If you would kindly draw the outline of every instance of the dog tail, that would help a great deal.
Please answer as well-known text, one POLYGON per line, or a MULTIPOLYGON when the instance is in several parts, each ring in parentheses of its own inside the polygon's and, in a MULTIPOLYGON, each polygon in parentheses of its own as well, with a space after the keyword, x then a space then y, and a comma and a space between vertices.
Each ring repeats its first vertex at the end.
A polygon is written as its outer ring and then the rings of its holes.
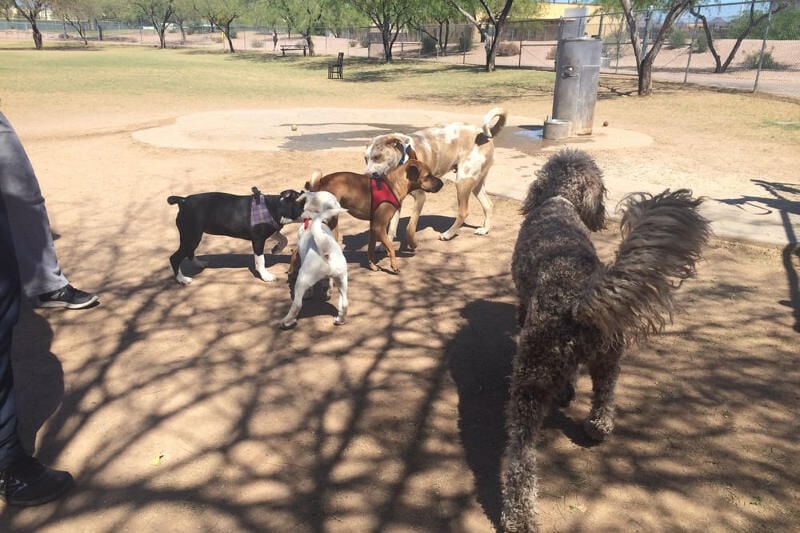
POLYGON ((323 222, 327 221, 343 213, 347 212, 347 209, 337 207, 323 211, 312 219, 310 226, 311 235, 318 250, 321 256, 327 261, 329 260, 331 255, 339 246, 337 242, 324 232, 322 228, 323 222))
POLYGON ((589 283, 575 307, 574 314, 579 321, 591 323, 599 328, 608 342, 632 343, 644 340, 650 335, 661 331, 673 314, 673 293, 685 279, 695 276, 695 263, 700 259, 702 250, 710 235, 709 222, 699 214, 698 209, 703 199, 694 199, 686 188, 672 192, 667 190, 655 196, 644 193, 634 193, 623 198, 625 212, 620 223, 623 239, 614 262, 598 272, 589 283))
POLYGON ((502 129, 505 125, 507 118, 507 111, 500 107, 495 107, 488 112, 484 118, 483 125, 483 132, 486 137, 491 138, 495 137, 502 129), (497 119, 495 123, 495 118, 497 119))
POLYGON ((322 174, 320 170, 316 170, 312 172, 310 180, 306 182, 305 187, 304 185, 305 190, 310 191, 317 191, 318 184, 320 179, 322 178, 322 174))
POLYGON ((186 199, 185 197, 177 196, 169 196, 167 199, 168 204, 172 205, 177 204, 182 204, 184 203, 186 199))

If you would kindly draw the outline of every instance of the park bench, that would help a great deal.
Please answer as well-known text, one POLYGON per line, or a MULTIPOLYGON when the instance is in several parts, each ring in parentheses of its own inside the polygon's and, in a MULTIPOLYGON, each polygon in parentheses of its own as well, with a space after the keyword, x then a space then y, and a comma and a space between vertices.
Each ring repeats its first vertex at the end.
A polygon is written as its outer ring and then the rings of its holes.
POLYGON ((298 51, 302 50, 304 57, 307 53, 308 46, 304 44, 295 44, 293 45, 281 45, 280 48, 282 53, 285 57, 287 51, 298 51))
POLYGON ((336 63, 328 63, 328 79, 343 79, 343 63, 344 53, 339 51, 336 63))

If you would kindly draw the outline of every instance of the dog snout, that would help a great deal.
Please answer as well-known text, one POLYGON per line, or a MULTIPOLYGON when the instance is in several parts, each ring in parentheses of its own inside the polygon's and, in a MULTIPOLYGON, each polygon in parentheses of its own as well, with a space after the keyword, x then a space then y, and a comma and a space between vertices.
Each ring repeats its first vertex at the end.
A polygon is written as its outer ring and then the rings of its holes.
POLYGON ((431 192, 438 192, 443 187, 444 183, 441 179, 433 177, 431 177, 429 181, 433 184, 430 187, 431 192))

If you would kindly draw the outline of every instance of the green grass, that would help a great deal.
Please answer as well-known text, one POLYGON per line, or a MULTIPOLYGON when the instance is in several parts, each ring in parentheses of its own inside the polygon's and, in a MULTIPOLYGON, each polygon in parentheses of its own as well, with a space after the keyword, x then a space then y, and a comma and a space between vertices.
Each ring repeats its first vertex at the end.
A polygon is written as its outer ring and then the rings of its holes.
POLYGON ((383 97, 459 105, 493 105, 499 100, 533 94, 547 94, 552 91, 553 74, 526 70, 502 70, 488 75, 477 67, 406 61, 388 64, 357 58, 345 59, 345 80, 327 80, 327 63, 331 57, 283 57, 257 52, 239 52, 231 54, 214 51, 117 46, 69 46, 38 51, 8 47, 0 51, 0 94, 33 91, 45 97, 51 95, 84 97, 94 94, 132 96, 168 94, 212 99, 230 96, 285 101, 325 98, 352 104, 366 98, 374 102, 383 97))

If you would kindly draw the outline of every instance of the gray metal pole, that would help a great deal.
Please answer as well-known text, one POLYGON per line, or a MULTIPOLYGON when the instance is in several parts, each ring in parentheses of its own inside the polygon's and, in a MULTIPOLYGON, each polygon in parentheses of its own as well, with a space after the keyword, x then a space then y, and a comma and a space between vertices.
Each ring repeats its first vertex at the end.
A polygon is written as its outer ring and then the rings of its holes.
MULTIPOLYGON (((694 45, 697 32, 697 23, 699 19, 697 16, 695 19, 695 24, 692 32, 692 36, 690 41, 687 61, 683 83, 686 84, 688 79, 688 74, 694 45)), ((699 14, 699 7, 698 12, 699 14)))
POLYGON ((762 44, 756 76, 754 84, 753 93, 757 92, 760 75, 762 69, 764 54, 765 52, 766 42, 770 27, 772 10, 772 2, 770 1, 768 8, 768 17, 764 35, 762 40, 762 44))

